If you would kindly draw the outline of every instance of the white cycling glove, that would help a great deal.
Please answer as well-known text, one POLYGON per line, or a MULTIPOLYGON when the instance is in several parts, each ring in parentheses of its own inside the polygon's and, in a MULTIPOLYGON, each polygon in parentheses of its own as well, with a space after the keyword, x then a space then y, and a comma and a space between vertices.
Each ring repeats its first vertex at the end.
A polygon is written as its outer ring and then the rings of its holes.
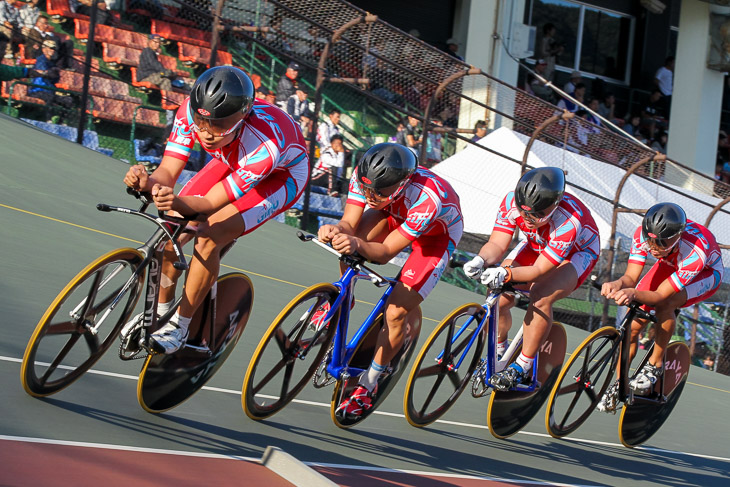
POLYGON ((481 276, 481 283, 485 285, 492 290, 501 288, 504 283, 507 282, 510 275, 509 271, 503 267, 497 267, 495 268, 491 268, 485 269, 481 276))
POLYGON ((482 272, 485 263, 484 259, 477 255, 471 260, 463 265, 464 274, 471 279, 478 279, 482 272))

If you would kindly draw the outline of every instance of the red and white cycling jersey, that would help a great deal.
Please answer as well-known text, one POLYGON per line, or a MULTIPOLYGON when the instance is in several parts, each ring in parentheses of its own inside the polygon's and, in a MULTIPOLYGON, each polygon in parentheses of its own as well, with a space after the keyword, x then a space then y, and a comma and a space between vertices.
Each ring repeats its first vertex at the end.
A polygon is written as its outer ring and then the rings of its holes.
MULTIPOLYGON (((401 224, 397 229, 403 236, 412 241, 416 240, 420 236, 431 236, 446 235, 456 244, 460 239, 463 229, 463 218, 461 213, 459 197, 450 184, 426 168, 418 168, 400 195, 389 205, 383 210, 401 224)), ((350 181, 347 203, 362 207, 366 207, 366 200, 355 169, 350 181)))
MULTIPOLYGON (((235 141, 220 149, 208 152, 214 159, 223 162, 231 171, 223 175, 224 185, 230 201, 233 202, 241 198, 271 173, 286 171, 291 177, 288 185, 285 205, 292 203, 307 183, 309 176, 309 164, 305 140, 298 125, 290 116, 280 109, 260 100, 255 100, 252 111, 244 122, 240 137, 235 141)), ((193 123, 188 98, 182 104, 177 112, 173 128, 167 143, 164 155, 187 161, 198 138, 192 127, 193 123)))
MULTIPOLYGON (((687 219, 687 224, 675 251, 666 257, 659 259, 659 263, 668 265, 676 270, 668 277, 672 286, 677 293, 687 286, 704 270, 711 271, 718 286, 721 282, 724 271, 720 249, 713 234, 706 227, 687 219)), ((649 252, 649 247, 642 235, 641 226, 635 232, 628 262, 644 266, 649 252)))
POLYGON ((494 227, 494 231, 500 231, 512 235, 517 227, 523 232, 531 249, 535 252, 546 256, 553 264, 558 265, 572 254, 579 252, 587 252, 597 259, 600 251, 600 239, 596 224, 588 208, 573 195, 565 193, 560 204, 550 218, 549 223, 538 228, 528 229, 515 203, 514 192, 509 192, 502 201, 494 227))

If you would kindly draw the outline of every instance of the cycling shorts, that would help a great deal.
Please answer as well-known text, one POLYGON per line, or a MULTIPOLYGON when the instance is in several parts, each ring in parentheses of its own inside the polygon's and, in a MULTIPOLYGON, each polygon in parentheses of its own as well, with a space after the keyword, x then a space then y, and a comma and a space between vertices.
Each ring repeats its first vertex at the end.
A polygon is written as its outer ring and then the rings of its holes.
MULTIPOLYGON (((577 289, 591 273, 598 260, 597 256, 591 252, 587 251, 577 251, 569 254, 563 262, 569 262, 565 265, 572 265, 575 270, 578 277, 577 283, 574 289, 577 289)), ((540 254, 532 249, 528 244, 527 240, 523 240, 512 250, 505 260, 511 260, 515 263, 521 266, 530 266, 534 264, 540 254)))
MULTIPOLYGON (((721 285, 721 277, 711 268, 705 268, 684 287, 687 293, 687 301, 680 307, 687 307, 703 301, 707 299, 713 295, 721 285)), ((670 265, 663 261, 658 261, 652 267, 640 280, 636 287, 637 290, 646 290, 653 291, 657 290, 661 283, 670 277, 676 271, 675 267, 670 265)), ((652 309, 653 307, 645 305, 641 308, 648 309, 652 309)))

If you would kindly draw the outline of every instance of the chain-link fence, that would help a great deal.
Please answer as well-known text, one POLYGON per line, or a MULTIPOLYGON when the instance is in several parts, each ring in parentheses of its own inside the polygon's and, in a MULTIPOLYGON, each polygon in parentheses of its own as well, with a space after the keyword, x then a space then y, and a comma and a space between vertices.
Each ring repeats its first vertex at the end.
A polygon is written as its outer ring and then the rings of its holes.
MULTIPOLYGON (((489 162, 470 175, 472 186, 485 188, 485 202, 495 191, 495 164, 510 164, 515 178, 506 184, 513 187, 521 170, 545 164, 564 168, 571 191, 593 208, 604 235, 610 232, 615 253, 605 253, 596 269, 605 277, 621 274, 631 236, 640 221, 640 215, 619 210, 647 208, 657 201, 681 201, 691 219, 702 223, 730 192, 728 186, 671 160, 651 159, 637 166, 621 187, 621 180, 636 163, 654 153, 618 130, 606 128, 581 111, 566 117, 553 105, 490 76, 417 39, 342 0, 163 0, 161 9, 153 2, 128 0, 117 27, 131 26, 136 33, 160 33, 165 39, 162 55, 171 58, 183 78, 191 79, 209 64, 224 63, 240 66, 250 74, 256 85, 272 92, 271 101, 284 105, 289 95, 280 84, 291 62, 299 64, 297 83, 308 91, 311 125, 302 123, 314 165, 327 142, 317 138, 318 128, 328 122, 330 112, 340 111, 339 129, 346 141, 348 168, 371 144, 392 139, 420 150, 421 161, 429 167, 465 150, 489 162), (481 143, 472 139, 476 121, 486 121, 490 132, 481 143)), ((97 83, 97 95, 89 83, 91 123, 86 127, 97 134, 99 148, 111 149, 112 156, 132 162, 143 160, 152 146, 162 142, 177 96, 142 87, 122 54, 110 48, 112 41, 82 42, 83 22, 68 21, 58 26, 73 43, 75 57, 83 61, 86 50, 92 43, 92 78, 111 80, 97 83)), ((596 293, 585 286, 559 304, 555 318, 590 330, 615 315, 616 309, 594 299, 596 293)), ((327 191, 308 189, 301 214, 288 216, 288 221, 313 227, 318 219, 337 217, 332 205, 322 208, 327 191)), ((727 334, 727 291, 723 288, 711 313, 715 328, 701 335, 715 340, 706 347, 715 352, 718 369, 723 362, 722 341, 727 334)), ((24 118, 44 119, 43 105, 11 95, 5 110, 24 118)), ((463 239, 459 250, 475 253, 490 233, 473 229, 463 239)), ((720 209, 711 227, 721 243, 730 242, 730 235, 723 235, 727 210, 720 209)), ((692 343, 697 343, 699 317, 687 325, 692 343)), ((69 126, 80 118, 73 110, 60 108, 69 126)), ((471 284, 457 273, 447 278, 465 287, 471 284)), ((344 193, 349 172, 343 171, 340 188, 344 193)), ((74 82, 70 91, 83 91, 83 83, 74 82)))

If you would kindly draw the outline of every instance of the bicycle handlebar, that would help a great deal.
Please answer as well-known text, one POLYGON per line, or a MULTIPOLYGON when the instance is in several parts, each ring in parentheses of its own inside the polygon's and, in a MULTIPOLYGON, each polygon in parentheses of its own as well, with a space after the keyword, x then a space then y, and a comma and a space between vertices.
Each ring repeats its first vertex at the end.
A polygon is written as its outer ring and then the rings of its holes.
POLYGON ((367 274, 371 282, 377 286, 381 287, 386 285, 390 282, 371 269, 364 265, 365 258, 357 253, 350 255, 346 255, 342 254, 329 245, 320 241, 315 235, 305 233, 301 231, 297 231, 297 237, 304 242, 312 242, 338 257, 341 261, 347 265, 367 274))

